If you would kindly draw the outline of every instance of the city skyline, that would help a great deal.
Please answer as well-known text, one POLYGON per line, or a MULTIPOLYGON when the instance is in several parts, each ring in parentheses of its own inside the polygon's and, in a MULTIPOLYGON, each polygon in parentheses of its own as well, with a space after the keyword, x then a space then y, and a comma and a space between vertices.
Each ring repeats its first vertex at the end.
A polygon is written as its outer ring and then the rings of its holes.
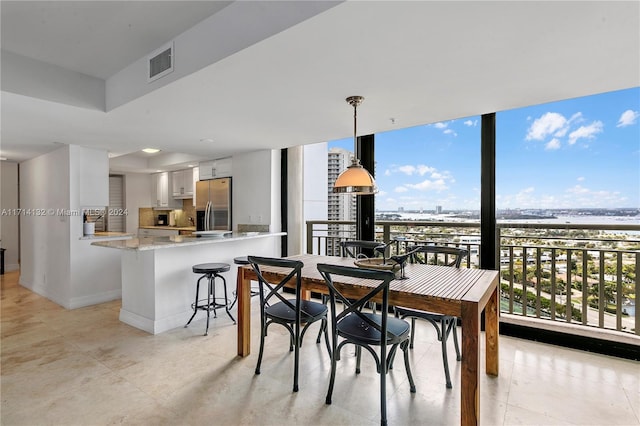
MULTIPOLYGON (((640 208, 640 87, 499 112, 496 116, 496 205, 498 209, 640 208)), ((476 116, 379 133, 375 135, 376 181, 379 191, 376 197, 376 210, 393 211, 401 207, 408 210, 433 210, 437 204, 445 210, 478 210, 480 206, 480 117, 476 116)), ((352 137, 330 142, 327 146, 353 150, 352 137)))

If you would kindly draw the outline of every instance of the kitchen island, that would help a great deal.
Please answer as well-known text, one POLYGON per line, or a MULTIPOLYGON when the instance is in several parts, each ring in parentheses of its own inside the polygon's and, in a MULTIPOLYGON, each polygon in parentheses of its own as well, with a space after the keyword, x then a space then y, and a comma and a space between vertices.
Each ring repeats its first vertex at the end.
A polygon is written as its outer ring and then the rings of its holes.
MULTIPOLYGON (((122 305, 120 312, 120 320, 132 326, 153 334, 157 334, 184 325, 192 314, 191 305, 194 300, 196 282, 199 275, 192 273, 192 266, 201 263, 222 262, 231 264, 231 270, 223 274, 226 279, 229 292, 235 291, 237 268, 232 260, 236 257, 249 255, 268 256, 280 256, 280 237, 287 233, 253 232, 240 233, 236 232, 222 237, 204 237, 182 236, 132 238, 124 240, 93 242, 94 246, 121 250, 122 305)), ((218 316, 218 321, 232 321, 226 316, 218 316)))

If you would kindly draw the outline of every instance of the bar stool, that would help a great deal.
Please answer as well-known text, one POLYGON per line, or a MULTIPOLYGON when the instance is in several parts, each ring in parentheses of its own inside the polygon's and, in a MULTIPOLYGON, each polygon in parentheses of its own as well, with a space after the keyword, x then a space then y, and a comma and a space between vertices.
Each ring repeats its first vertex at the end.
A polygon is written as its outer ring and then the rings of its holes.
MULTIPOLYGON (((248 256, 242 256, 234 258, 234 263, 237 265, 241 266, 245 265, 249 265, 250 263, 248 260, 248 256)), ((257 295, 260 293, 256 290, 252 289, 250 293, 251 298, 252 297, 257 295)), ((240 276, 239 274, 238 277, 240 276)))
POLYGON ((228 310, 234 305, 229 303, 227 291, 226 280, 220 273, 230 271, 230 265, 226 263, 205 263, 192 266, 193 273, 204 274, 198 279, 196 289, 195 302, 191 305, 194 310, 193 314, 185 326, 186 329, 195 316, 198 310, 205 310, 207 313, 207 323, 205 333, 206 337, 208 334, 210 311, 213 310, 215 319, 217 317, 216 308, 224 308, 229 316, 235 324, 237 322, 228 310), (208 289, 207 300, 198 300, 200 281, 205 278, 208 280, 208 289), (218 278, 223 279, 224 299, 216 296, 215 279, 218 278))

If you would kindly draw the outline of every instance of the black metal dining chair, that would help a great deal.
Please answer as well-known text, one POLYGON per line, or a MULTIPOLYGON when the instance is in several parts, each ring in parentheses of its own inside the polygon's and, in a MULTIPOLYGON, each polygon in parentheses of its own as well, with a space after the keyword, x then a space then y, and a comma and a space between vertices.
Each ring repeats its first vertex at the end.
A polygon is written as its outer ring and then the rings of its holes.
POLYGON ((289 259, 248 256, 248 260, 257 276, 260 302, 261 333, 260 340, 260 347, 255 374, 260 374, 265 342, 268 327, 272 324, 279 324, 285 327, 290 333, 290 345, 289 350, 294 352, 294 377, 293 392, 297 392, 299 388, 298 384, 299 368, 299 350, 304 336, 309 326, 316 322, 321 321, 320 332, 315 342, 320 344, 320 335, 324 332, 327 349, 331 355, 331 349, 327 332, 327 306, 324 304, 301 299, 301 271, 304 262, 289 259), (290 272, 279 283, 272 283, 265 277, 266 273, 262 271, 261 267, 273 267, 282 268, 290 272), (295 280, 295 299, 286 299, 281 290, 291 280, 295 280))
MULTIPOLYGON (((461 361, 461 354, 456 330, 457 328, 457 318, 452 316, 417 310, 396 306, 395 309, 396 316, 402 319, 411 318, 411 331, 410 348, 412 349, 414 345, 416 323, 416 319, 421 319, 429 322, 435 327, 437 334, 437 339, 441 342, 443 363, 447 388, 452 388, 448 362, 447 347, 447 342, 449 335, 453 335, 457 361, 461 361)), ((409 251, 409 262, 414 263, 433 264, 459 268, 464 258, 468 256, 468 251, 462 248, 449 246, 429 245, 413 246, 409 251)))
POLYGON ((410 336, 410 327, 408 322, 388 315, 389 284, 395 277, 393 272, 323 264, 318 264, 318 269, 328 286, 330 306, 330 321, 332 333, 332 342, 331 371, 329 387, 326 398, 326 404, 331 404, 336 375, 337 362, 340 358, 340 351, 347 344, 355 344, 357 351, 356 374, 360 374, 361 349, 364 349, 371 354, 375 361, 380 380, 381 424, 387 425, 386 408, 386 374, 391 369, 393 357, 398 348, 403 349, 405 367, 410 385, 410 391, 414 394, 416 390, 411 371, 408 354, 408 347, 410 336), (361 284, 366 287, 361 298, 353 299, 345 297, 340 290, 340 285, 335 285, 333 279, 338 276, 361 280, 361 284), (370 313, 365 308, 368 302, 382 295, 381 314, 370 313), (339 313, 336 309, 336 302, 343 303, 344 309, 339 313), (379 347, 379 356, 376 351, 374 347, 379 347), (338 338, 342 339, 338 344, 338 338))
POLYGON ((382 242, 363 240, 348 240, 340 242, 341 252, 342 257, 346 257, 357 258, 366 256, 370 258, 372 253, 375 258, 379 255, 386 259, 388 256, 388 250, 389 244, 382 242))
MULTIPOLYGON (((340 242, 341 252, 342 257, 348 257, 357 259, 370 257, 370 255, 377 257, 381 256, 385 264, 388 257, 390 244, 382 242, 365 240, 348 240, 340 242)), ((376 306, 375 302, 370 302, 370 306, 375 314, 376 311, 376 306)), ((322 301, 326 303, 324 297, 322 301)))

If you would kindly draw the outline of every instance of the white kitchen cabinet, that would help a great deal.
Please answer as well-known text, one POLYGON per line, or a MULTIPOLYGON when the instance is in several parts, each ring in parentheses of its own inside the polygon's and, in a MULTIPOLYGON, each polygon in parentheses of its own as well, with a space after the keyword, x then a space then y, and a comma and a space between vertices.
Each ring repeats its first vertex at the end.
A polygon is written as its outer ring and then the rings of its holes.
POLYGON ((151 185, 152 185, 151 194, 152 207, 159 208, 165 208, 169 209, 178 208, 182 208, 182 201, 174 199, 172 192, 172 175, 168 172, 157 173, 152 174, 151 185))
POLYGON ((141 237, 167 236, 175 236, 179 235, 180 230, 174 229, 164 229, 152 228, 154 229, 146 228, 138 228, 138 236, 141 237))
POLYGON ((228 157, 204 162, 200 162, 199 167, 199 180, 206 180, 223 177, 232 177, 232 158, 228 157))
POLYGON ((193 169, 186 169, 172 172, 172 193, 174 198, 179 199, 183 199, 192 198, 194 193, 194 173, 193 169))

